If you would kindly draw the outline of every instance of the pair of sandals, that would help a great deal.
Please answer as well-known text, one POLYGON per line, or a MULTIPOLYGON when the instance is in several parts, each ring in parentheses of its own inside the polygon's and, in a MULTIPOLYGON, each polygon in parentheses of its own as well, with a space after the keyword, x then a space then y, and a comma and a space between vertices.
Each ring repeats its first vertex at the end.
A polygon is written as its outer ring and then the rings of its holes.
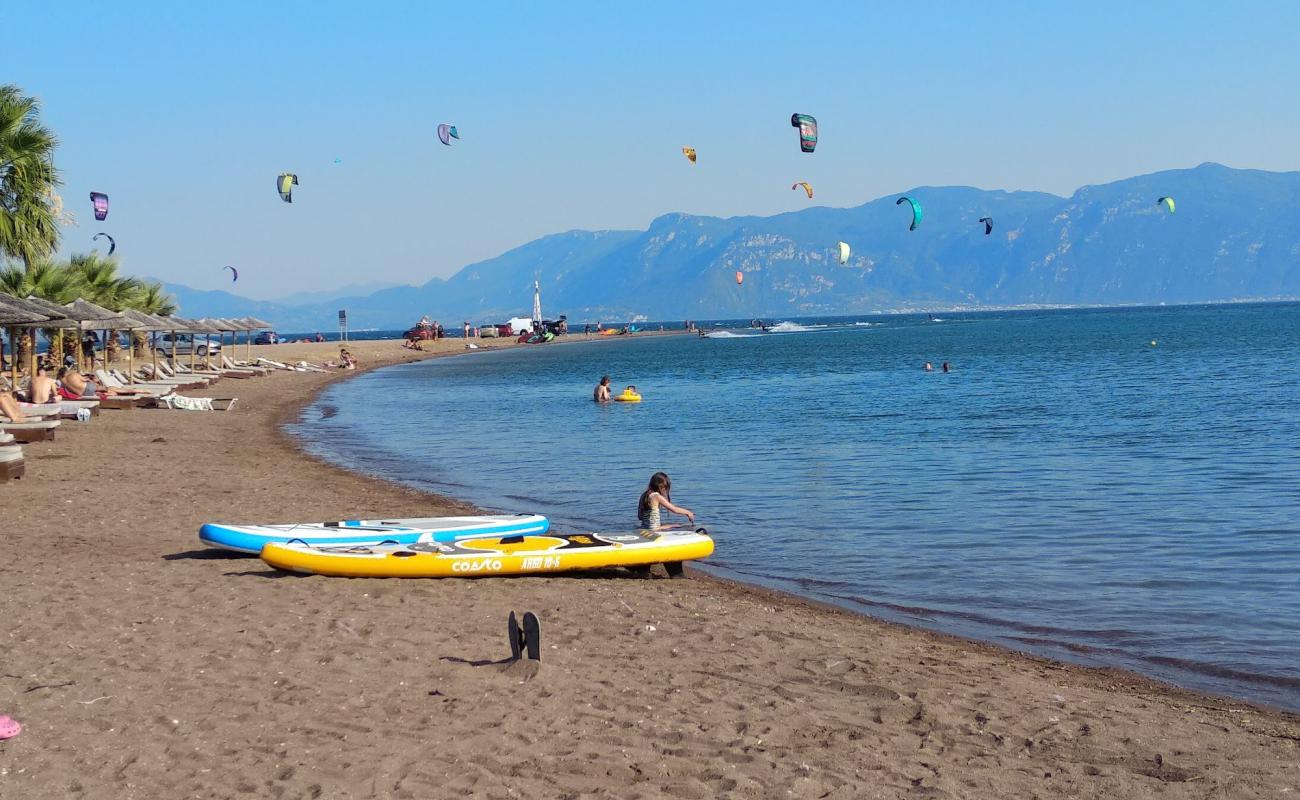
POLYGON ((3 740, 15 737, 21 732, 22 728, 17 721, 6 715, 0 715, 0 740, 3 740))

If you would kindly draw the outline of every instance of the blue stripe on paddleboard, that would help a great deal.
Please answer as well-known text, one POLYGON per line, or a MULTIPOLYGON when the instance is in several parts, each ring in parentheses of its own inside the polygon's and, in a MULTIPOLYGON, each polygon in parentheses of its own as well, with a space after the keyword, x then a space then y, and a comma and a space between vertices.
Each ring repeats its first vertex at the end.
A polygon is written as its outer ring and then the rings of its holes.
POLYGON ((446 542, 482 536, 544 534, 549 528, 549 521, 543 518, 535 522, 518 522, 487 524, 478 527, 439 531, 428 537, 429 529, 415 529, 399 527, 386 528, 368 526, 346 534, 336 527, 327 534, 315 535, 308 530, 293 530, 270 534, 252 534, 220 524, 206 524, 201 527, 199 537, 202 542, 215 547, 252 554, 260 554, 262 547, 271 542, 282 543, 295 539, 322 546, 373 543, 384 540, 405 544, 415 543, 425 536, 431 541, 446 542))

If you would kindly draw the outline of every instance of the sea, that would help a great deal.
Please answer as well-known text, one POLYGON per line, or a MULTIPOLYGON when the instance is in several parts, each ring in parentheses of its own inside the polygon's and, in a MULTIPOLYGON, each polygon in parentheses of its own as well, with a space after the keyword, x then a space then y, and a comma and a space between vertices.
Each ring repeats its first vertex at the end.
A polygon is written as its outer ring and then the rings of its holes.
POLYGON ((390 366, 329 387, 291 428, 310 452, 341 465, 506 512, 544 512, 560 529, 607 530, 634 527, 637 498, 656 470, 671 475, 673 502, 691 508, 718 543, 706 569, 725 576, 828 602, 870 615, 1074 662, 1125 668, 1190 688, 1300 711, 1300 303, 949 313, 778 320, 762 331, 740 323, 703 323, 708 336, 610 337, 390 366), (607 373, 616 392, 634 383, 643 403, 595 405, 591 389, 607 373))

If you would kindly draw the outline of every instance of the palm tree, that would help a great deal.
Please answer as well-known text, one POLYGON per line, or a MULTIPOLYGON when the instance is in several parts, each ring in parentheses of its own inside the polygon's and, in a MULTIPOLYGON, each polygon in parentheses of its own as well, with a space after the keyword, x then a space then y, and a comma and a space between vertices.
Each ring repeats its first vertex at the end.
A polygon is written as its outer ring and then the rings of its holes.
POLYGON ((140 291, 142 284, 138 279, 118 277, 119 261, 115 258, 105 257, 93 252, 89 254, 74 254, 66 268, 79 283, 82 297, 111 310, 120 310, 128 306, 130 299, 140 291))
POLYGON ((27 266, 53 253, 59 242, 58 220, 63 205, 55 190, 61 183, 52 161, 57 139, 50 130, 39 123, 39 100, 25 96, 16 85, 0 85, 0 259, 19 259, 27 266))

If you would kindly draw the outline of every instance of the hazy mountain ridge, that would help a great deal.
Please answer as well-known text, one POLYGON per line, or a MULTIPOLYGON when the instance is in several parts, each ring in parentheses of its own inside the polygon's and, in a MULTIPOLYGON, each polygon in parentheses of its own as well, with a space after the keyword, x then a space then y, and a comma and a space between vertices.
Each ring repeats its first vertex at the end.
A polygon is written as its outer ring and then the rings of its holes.
POLYGON ((224 292, 199 292, 175 286, 184 314, 199 316, 259 315, 288 331, 334 326, 338 307, 348 309, 352 327, 403 328, 425 313, 447 322, 484 321, 529 312, 534 279, 541 282, 545 315, 568 314, 573 320, 629 319, 638 314, 660 319, 865 313, 911 307, 1188 302, 1300 295, 1300 223, 1293 212, 1300 202, 1300 174, 1231 169, 1214 163, 1190 169, 1172 170, 1079 189, 1069 199, 1043 193, 981 190, 969 187, 919 187, 850 208, 813 207, 768 217, 725 218, 670 213, 653 220, 645 231, 573 231, 547 236, 419 287, 399 287, 302 307, 242 300, 224 292), (903 193, 922 202, 925 217, 916 231, 909 231, 910 209, 895 202, 903 193), (834 254, 839 240, 848 241, 854 250, 848 265, 840 266, 834 254), (1176 198, 1174 215, 1155 203, 1164 194, 1176 198), (987 237, 978 219, 992 215, 996 229, 987 237))

